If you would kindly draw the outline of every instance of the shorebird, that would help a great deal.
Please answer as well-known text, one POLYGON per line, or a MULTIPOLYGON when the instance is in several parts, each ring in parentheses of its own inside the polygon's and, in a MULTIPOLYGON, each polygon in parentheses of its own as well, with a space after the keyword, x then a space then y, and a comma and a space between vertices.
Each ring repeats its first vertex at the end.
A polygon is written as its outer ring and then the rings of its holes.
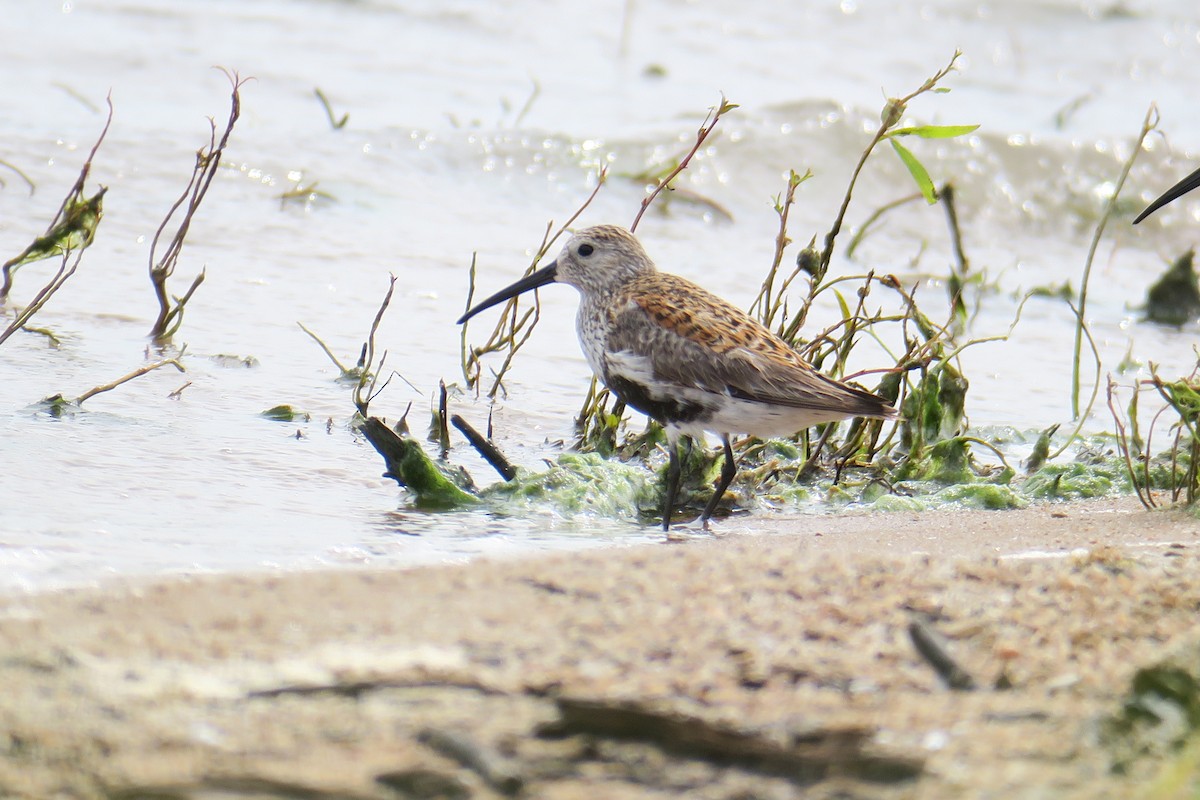
POLYGON ((632 233, 618 226, 605 225, 584 229, 573 235, 553 262, 476 304, 458 320, 459 325, 482 311, 518 295, 556 281, 575 287, 582 294, 576 322, 582 349, 593 372, 622 401, 665 426, 669 455, 663 510, 663 529, 668 531, 680 476, 679 440, 682 434, 697 438, 707 431, 719 435, 723 444, 724 461, 717 487, 699 520, 705 527, 737 471, 729 435, 739 433, 765 437, 792 435, 812 425, 853 417, 890 418, 897 413, 886 399, 825 376, 802 359, 789 345, 741 310, 684 278, 660 272, 632 233))
POLYGON ((1174 185, 1153 202, 1134 219, 1133 224, 1137 224, 1155 211, 1194 189, 1200 186, 1200 168, 1174 185))

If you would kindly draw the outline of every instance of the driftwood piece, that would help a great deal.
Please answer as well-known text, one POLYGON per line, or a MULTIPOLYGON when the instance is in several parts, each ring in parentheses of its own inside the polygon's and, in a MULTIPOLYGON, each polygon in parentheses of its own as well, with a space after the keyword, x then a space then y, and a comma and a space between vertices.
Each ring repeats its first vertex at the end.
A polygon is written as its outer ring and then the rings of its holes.
POLYGON ((452 415, 451 420, 452 424, 467 438, 470 443, 489 464, 508 482, 516 478, 517 470, 490 440, 483 436, 460 415, 452 415))
POLYGON ((545 736, 560 736, 580 734, 647 742, 672 755, 735 766, 758 773, 784 778, 801 785, 814 784, 834 774, 877 782, 896 782, 914 778, 922 772, 925 760, 917 756, 876 753, 866 749, 874 731, 863 727, 820 727, 776 737, 769 732, 731 727, 679 712, 664 710, 640 703, 569 698, 556 700, 560 719, 542 732, 545 736))

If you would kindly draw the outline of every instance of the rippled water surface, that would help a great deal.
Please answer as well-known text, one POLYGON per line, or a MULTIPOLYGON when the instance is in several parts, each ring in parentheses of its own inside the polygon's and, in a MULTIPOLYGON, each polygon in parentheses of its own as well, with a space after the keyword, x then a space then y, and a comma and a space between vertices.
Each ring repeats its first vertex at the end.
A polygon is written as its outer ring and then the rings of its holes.
MULTIPOLYGON (((825 233, 884 97, 908 92, 962 49, 949 94, 923 97, 909 109, 914 123, 980 123, 979 132, 961 141, 912 143, 938 181, 954 179, 968 258, 991 282, 970 333, 982 337, 1007 331, 1022 291, 1079 280, 1093 227, 1151 101, 1163 121, 1134 168, 1123 215, 1113 221, 1097 253, 1088 316, 1109 372, 1128 353, 1172 373, 1191 369, 1196 326, 1177 331, 1139 323, 1136 308, 1151 277, 1200 235, 1200 199, 1177 203, 1135 229, 1128 213, 1200 163, 1200 26, 1192 2, 928 2, 902 9, 893 4, 819 3, 793 9, 767 2, 425 3, 276 0, 201 2, 11 3, 0 31, 5 106, 0 125, 0 247, 8 258, 44 230, 103 124, 104 97, 111 92, 115 120, 93 166, 92 183, 109 187, 101 229, 79 272, 36 319, 62 337, 61 349, 25 333, 0 346, 0 587, 48 587, 110 575, 360 563, 424 563, 498 553, 645 541, 653 534, 630 523, 534 516, 425 515, 410 510, 373 451, 347 428, 352 401, 336 370, 296 323, 303 322, 352 364, 392 272, 398 288, 379 340, 405 381, 395 379, 373 408, 394 418, 411 402, 414 427, 423 429, 439 378, 460 379, 458 329, 472 253, 478 253, 480 289, 501 287, 525 268, 548 220, 565 220, 590 189, 597 164, 609 162, 614 178, 579 222, 630 224, 642 195, 642 185, 620 178, 676 156, 721 93, 739 105, 687 174, 687 187, 730 213, 680 202, 643 220, 638 233, 657 262, 747 306, 771 260, 777 221, 771 206, 789 169, 814 170, 791 214, 793 239, 825 233), (157 372, 87 401, 85 412, 56 420, 33 408, 47 394, 77 395, 145 364, 154 306, 146 271, 150 237, 189 175, 195 151, 228 112, 228 82, 214 64, 252 76, 224 168, 191 230, 174 288, 207 269, 179 336, 189 373, 157 372), (310 413, 311 422, 271 423, 259 412, 284 402, 310 413), (349 122, 335 131, 313 92, 318 87, 349 122), (317 187, 309 202, 280 199, 298 185, 317 187)), ((1067 421, 1072 313, 1060 300, 1034 299, 1008 342, 974 347, 964 355, 972 423, 1035 428, 1067 421)), ((589 374, 573 338, 574 292, 554 286, 543 292, 543 317, 494 412, 497 439, 516 461, 534 467, 568 435, 589 374)), ((942 210, 912 206, 890 216, 837 271, 894 271, 934 302, 951 259, 942 210)), ((850 234, 875 207, 912 191, 908 177, 885 147, 869 162, 849 217, 850 234)), ((26 303, 51 270, 47 262, 18 272, 15 301, 26 303)), ((459 442, 453 456, 485 481, 490 472, 459 442)), ((483 427, 488 405, 461 398, 456 409, 483 427)), ((1110 426, 1098 412, 1089 429, 1110 426)))

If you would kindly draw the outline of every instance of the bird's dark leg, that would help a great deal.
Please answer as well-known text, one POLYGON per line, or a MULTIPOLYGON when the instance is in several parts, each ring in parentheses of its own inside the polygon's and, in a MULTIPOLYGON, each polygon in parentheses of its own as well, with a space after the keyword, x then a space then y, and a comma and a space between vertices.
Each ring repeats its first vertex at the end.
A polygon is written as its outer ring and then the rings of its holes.
POLYGON ((678 436, 673 437, 668 435, 669 462, 666 474, 666 484, 665 488, 662 526, 664 531, 668 531, 675 499, 677 494, 681 470, 678 436))
POLYGON ((715 491, 700 518, 705 528, 709 527, 708 522, 729 485, 736 474, 737 467, 728 434, 723 434, 722 438, 724 449, 724 460, 718 484, 715 491))

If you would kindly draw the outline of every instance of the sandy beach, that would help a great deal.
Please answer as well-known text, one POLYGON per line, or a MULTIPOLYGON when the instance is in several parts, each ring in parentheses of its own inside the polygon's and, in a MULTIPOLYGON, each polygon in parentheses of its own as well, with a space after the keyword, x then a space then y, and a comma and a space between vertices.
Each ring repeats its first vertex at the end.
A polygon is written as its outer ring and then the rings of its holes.
POLYGON ((1105 720, 1118 714, 1135 671, 1198 646, 1200 526, 1181 511, 1148 512, 1128 500, 1035 506, 1021 511, 865 514, 753 520, 774 532, 747 536, 728 520, 717 535, 671 544, 394 571, 349 570, 163 579, 5 598, 2 608, 0 795, 21 798, 537 798, 1034 797, 1173 797, 1157 755, 1130 757, 1107 740, 1105 720), (943 642, 971 690, 951 690, 909 638, 913 621, 943 642))

